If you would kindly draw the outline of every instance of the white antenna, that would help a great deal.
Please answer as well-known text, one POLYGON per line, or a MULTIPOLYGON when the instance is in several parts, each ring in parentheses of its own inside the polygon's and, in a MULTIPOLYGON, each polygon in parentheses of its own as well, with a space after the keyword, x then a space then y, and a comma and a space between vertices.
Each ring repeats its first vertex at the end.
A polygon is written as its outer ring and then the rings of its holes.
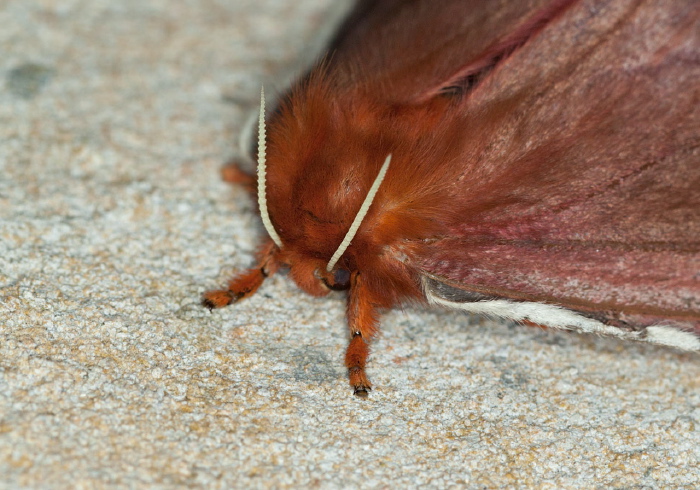
POLYGON ((261 97, 258 132, 258 164, 257 168, 258 184, 258 201, 261 217, 265 228, 272 239, 279 248, 282 249, 282 242, 271 221, 267 207, 266 194, 266 143, 265 120, 265 104, 264 87, 261 87, 261 97))
POLYGON ((383 180, 391 160, 391 153, 386 158, 362 205, 343 240, 338 248, 331 258, 327 266, 327 271, 331 272, 339 259, 348 247, 359 228, 361 223, 369 209, 378 190, 383 180))

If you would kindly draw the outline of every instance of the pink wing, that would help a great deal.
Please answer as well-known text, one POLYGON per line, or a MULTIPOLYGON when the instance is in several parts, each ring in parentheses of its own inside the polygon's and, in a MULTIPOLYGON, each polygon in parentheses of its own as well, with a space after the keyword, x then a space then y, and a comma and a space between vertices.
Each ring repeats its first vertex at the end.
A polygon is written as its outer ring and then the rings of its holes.
POLYGON ((663 319, 674 319, 700 327, 700 8, 695 0, 653 1, 579 2, 550 22, 502 61, 458 104, 465 127, 473 128, 477 121, 483 121, 480 131, 468 130, 463 140, 454 139, 453 145, 462 145, 463 170, 444 193, 444 207, 453 211, 443 223, 447 235, 419 248, 411 264, 441 284, 487 296, 551 303, 586 312, 613 325, 648 325, 663 319))
POLYGON ((364 87, 383 103, 405 104, 414 105, 425 101, 442 90, 459 83, 484 62, 494 48, 500 52, 507 48, 503 43, 517 44, 519 38, 529 35, 550 20, 565 11, 578 0, 535 0, 523 1, 499 0, 361 0, 340 29, 329 48, 328 65, 338 78, 346 80, 348 87, 364 87))

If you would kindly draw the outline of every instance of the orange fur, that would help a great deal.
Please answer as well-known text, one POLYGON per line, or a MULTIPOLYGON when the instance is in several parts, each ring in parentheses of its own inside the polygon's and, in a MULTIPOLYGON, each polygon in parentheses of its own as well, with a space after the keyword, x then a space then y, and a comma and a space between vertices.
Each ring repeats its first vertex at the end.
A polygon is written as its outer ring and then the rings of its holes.
POLYGON ((240 169, 236 162, 231 162, 221 168, 221 176, 223 181, 233 184, 240 185, 253 194, 256 190, 256 178, 240 169))
MULTIPOLYGON (((364 3, 332 44, 333 55, 292 88, 272 114, 268 126, 266 198, 270 219, 283 244, 279 249, 269 240, 258 257, 258 266, 233 279, 226 290, 205 292, 203 303, 210 308, 219 308, 253 294, 265 277, 284 265, 299 288, 315 296, 326 295, 337 277, 350 277, 347 314, 351 337, 345 359, 350 383, 359 397, 372 388, 365 371, 371 343, 379 331, 379 310, 407 303, 426 303, 421 280, 427 276, 464 291, 517 301, 542 302, 594 315, 607 325, 631 329, 676 316, 700 325, 700 289, 697 278, 700 228, 700 172, 696 157, 700 125, 696 110, 700 101, 697 27, 700 16, 693 0, 533 0, 529 2, 494 2, 490 0, 391 0, 364 3), (346 234, 386 157, 391 153, 391 165, 359 229, 332 272, 325 267, 346 234)), ((252 180, 228 167, 224 177, 253 189, 252 180)))
POLYGON ((260 249, 258 256, 259 261, 258 266, 236 276, 229 281, 228 288, 224 290, 214 290, 205 292, 202 299, 202 304, 210 310, 230 305, 254 294, 262 284, 265 278, 271 276, 278 270, 280 265, 276 256, 276 247, 272 241, 268 240, 260 249))

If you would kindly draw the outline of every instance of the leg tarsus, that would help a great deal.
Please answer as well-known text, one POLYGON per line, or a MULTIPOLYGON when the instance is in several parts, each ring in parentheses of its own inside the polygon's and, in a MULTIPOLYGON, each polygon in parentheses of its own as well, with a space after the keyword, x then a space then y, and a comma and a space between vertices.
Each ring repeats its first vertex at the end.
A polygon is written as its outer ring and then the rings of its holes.
POLYGON ((276 256, 278 249, 270 239, 260 250, 259 255, 259 265, 256 267, 236 276, 230 280, 227 289, 206 291, 202 297, 202 305, 211 311, 215 308, 221 308, 237 302, 254 294, 266 278, 274 274, 280 268, 276 256))
POLYGON ((361 334, 355 334, 349 344, 346 353, 345 362, 348 369, 348 374, 349 382, 353 389, 355 395, 361 398, 367 398, 368 392, 373 388, 367 376, 365 370, 366 362, 369 355, 369 345, 366 343, 361 334))
POLYGON ((255 293, 265 279, 265 275, 262 268, 255 268, 231 279, 227 289, 209 291, 205 292, 202 298, 202 305, 210 309, 219 308, 224 307, 237 302, 255 293))
POLYGON ((202 300, 202 305, 207 308, 211 311, 216 308, 220 308, 228 305, 232 303, 232 296, 229 290, 212 290, 204 293, 202 300))
POLYGON ((359 272, 355 271, 350 276, 350 290, 348 299, 347 310, 348 325, 352 333, 352 337, 346 352, 345 363, 348 370, 349 381, 354 390, 355 395, 362 398, 366 398, 372 386, 365 372, 365 368, 370 351, 369 344, 378 331, 379 321, 376 300, 365 285, 359 272))
POLYGON ((248 173, 240 168, 240 166, 234 161, 228 163, 221 168, 221 174, 222 180, 228 183, 240 185, 246 189, 250 194, 255 194, 256 190, 257 181, 255 176, 248 173))

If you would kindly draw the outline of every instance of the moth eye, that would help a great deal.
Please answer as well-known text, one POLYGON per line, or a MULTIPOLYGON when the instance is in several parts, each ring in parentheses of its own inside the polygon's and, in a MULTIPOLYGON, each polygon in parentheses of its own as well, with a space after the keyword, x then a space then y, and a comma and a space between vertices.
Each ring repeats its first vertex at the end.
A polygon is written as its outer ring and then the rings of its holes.
POLYGON ((343 269, 337 269, 332 273, 332 277, 328 277, 322 274, 318 274, 318 276, 322 281, 329 289, 337 291, 349 289, 350 285, 350 271, 343 269))
POLYGON ((350 271, 343 269, 337 269, 334 272, 333 280, 334 278, 334 286, 343 289, 348 289, 350 285, 350 271))

